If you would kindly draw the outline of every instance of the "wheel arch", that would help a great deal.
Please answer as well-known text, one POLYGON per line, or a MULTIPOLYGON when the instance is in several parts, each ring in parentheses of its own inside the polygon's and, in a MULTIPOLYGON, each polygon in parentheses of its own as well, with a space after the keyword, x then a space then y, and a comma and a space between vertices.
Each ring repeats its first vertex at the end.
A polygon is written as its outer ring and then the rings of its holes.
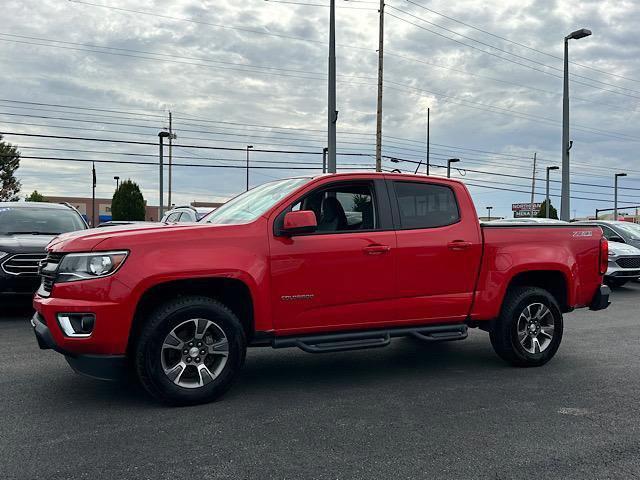
POLYGON ((534 270, 530 271, 526 271, 515 274, 509 281, 505 294, 518 287, 538 287, 550 293, 554 298, 560 308, 561 312, 565 313, 571 310, 570 305, 570 299, 569 282, 565 273, 559 270, 534 270))
POLYGON ((190 295, 205 296, 219 301, 229 308, 239 319, 243 327, 248 343, 252 339, 255 333, 255 312, 254 301, 249 286, 240 279, 224 277, 210 277, 206 278, 172 280, 156 284, 147 289, 139 298, 135 310, 128 340, 127 351, 130 352, 150 313, 160 304, 172 299, 190 295))

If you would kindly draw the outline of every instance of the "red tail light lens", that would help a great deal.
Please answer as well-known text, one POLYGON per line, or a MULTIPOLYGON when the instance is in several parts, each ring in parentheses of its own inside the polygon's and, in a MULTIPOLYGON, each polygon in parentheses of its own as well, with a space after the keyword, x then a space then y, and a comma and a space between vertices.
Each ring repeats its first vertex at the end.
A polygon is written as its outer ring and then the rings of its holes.
POLYGON ((609 251, 607 238, 602 237, 600 243, 600 247, 599 270, 599 274, 604 275, 608 268, 608 251, 609 251))

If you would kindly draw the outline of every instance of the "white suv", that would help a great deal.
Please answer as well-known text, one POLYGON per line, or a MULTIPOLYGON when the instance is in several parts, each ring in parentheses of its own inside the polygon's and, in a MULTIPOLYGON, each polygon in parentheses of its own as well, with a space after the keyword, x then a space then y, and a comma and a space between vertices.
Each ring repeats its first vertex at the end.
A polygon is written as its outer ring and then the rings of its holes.
POLYGON ((196 222, 214 210, 214 208, 204 207, 181 206, 179 207, 175 207, 165 213, 160 222, 169 223, 183 223, 196 222))

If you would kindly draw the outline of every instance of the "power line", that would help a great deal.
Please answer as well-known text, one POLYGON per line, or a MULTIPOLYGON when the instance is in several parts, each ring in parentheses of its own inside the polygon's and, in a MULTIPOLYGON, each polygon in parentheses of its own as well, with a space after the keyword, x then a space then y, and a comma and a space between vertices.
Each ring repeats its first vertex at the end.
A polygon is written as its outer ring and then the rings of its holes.
MULTIPOLYGON (((550 72, 537 67, 514 60, 483 49, 471 44, 455 39, 398 16, 388 12, 387 15, 443 38, 447 39, 478 51, 532 70, 551 76, 558 78, 562 78, 562 76, 550 72)), ((633 98, 640 99, 640 95, 640 91, 633 90, 604 82, 577 74, 571 74, 572 77, 584 78, 594 82, 635 93, 639 95, 634 95, 604 88, 577 80, 572 80, 573 83, 586 86, 608 92, 633 98)), ((507 51, 478 40, 470 39, 483 45, 487 45, 497 50, 527 61, 555 70, 562 71, 562 70, 528 58, 507 51)), ((405 11, 392 7, 397 11, 423 22, 432 24, 434 23, 405 11)), ((465 38, 470 38, 456 32, 455 33, 465 38)), ((441 27, 446 30, 448 29, 441 27)))
MULTIPOLYGON (((524 48, 558 60, 564 60, 563 57, 549 53, 515 41, 488 31, 455 18, 446 15, 417 3, 410 0, 406 0, 407 2, 432 13, 457 23, 481 32, 491 36, 524 48)), ((573 61, 569 61, 569 63, 574 65, 600 73, 630 81, 640 83, 640 80, 634 79, 586 65, 573 61)))
MULTIPOLYGON (((317 40, 277 33, 258 30, 242 27, 238 27, 196 20, 188 18, 171 16, 150 12, 129 9, 107 5, 99 4, 78 0, 69 0, 70 2, 95 7, 136 14, 177 21, 181 21, 223 29, 243 32, 299 41, 303 42, 319 44, 324 46, 326 42, 321 40, 317 40)), ((340 47, 364 50, 370 50, 369 48, 350 45, 342 45, 338 44, 340 47)))

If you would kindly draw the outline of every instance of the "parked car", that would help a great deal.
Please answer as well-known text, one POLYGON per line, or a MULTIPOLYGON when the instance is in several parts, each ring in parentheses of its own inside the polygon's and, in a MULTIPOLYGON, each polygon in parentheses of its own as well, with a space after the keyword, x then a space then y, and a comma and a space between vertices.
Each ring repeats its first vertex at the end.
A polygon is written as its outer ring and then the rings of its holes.
POLYGON ((605 283, 612 287, 621 287, 630 281, 634 281, 640 279, 640 249, 628 244, 616 242, 609 242, 609 262, 607 271, 605 277, 605 283))
POLYGON ((278 180, 245 192, 195 224, 141 225, 62 236, 49 246, 49 256, 42 266, 42 284, 33 302, 36 309, 32 322, 40 348, 52 348, 65 355, 74 370, 97 378, 114 379, 132 370, 150 393, 166 403, 184 405, 211 401, 225 392, 237 377, 244 361, 247 346, 298 347, 311 354, 387 346, 393 337, 412 336, 429 342, 465 339, 469 326, 487 331, 496 354, 513 366, 542 366, 555 355, 563 336, 563 314, 584 306, 596 311, 608 307, 609 288, 601 284, 607 267, 607 243, 599 227, 570 225, 480 224, 469 193, 462 181, 405 174, 353 173, 278 180), (360 212, 349 220, 347 212, 360 212))
POLYGON ((88 229, 87 224, 78 211, 70 205, 33 202, 0 202, 0 294, 33 294, 37 289, 40 282, 38 275, 38 265, 47 255, 45 247, 57 235, 67 232, 88 229))
POLYGON ((213 211, 215 209, 208 207, 179 206, 172 209, 165 213, 160 222, 171 223, 182 223, 197 222, 205 216, 213 211))
POLYGON ((630 223, 632 222, 616 221, 595 220, 591 221, 576 222, 580 224, 591 225, 596 225, 601 227, 606 238, 611 242, 625 243, 640 249, 640 224, 630 223))

